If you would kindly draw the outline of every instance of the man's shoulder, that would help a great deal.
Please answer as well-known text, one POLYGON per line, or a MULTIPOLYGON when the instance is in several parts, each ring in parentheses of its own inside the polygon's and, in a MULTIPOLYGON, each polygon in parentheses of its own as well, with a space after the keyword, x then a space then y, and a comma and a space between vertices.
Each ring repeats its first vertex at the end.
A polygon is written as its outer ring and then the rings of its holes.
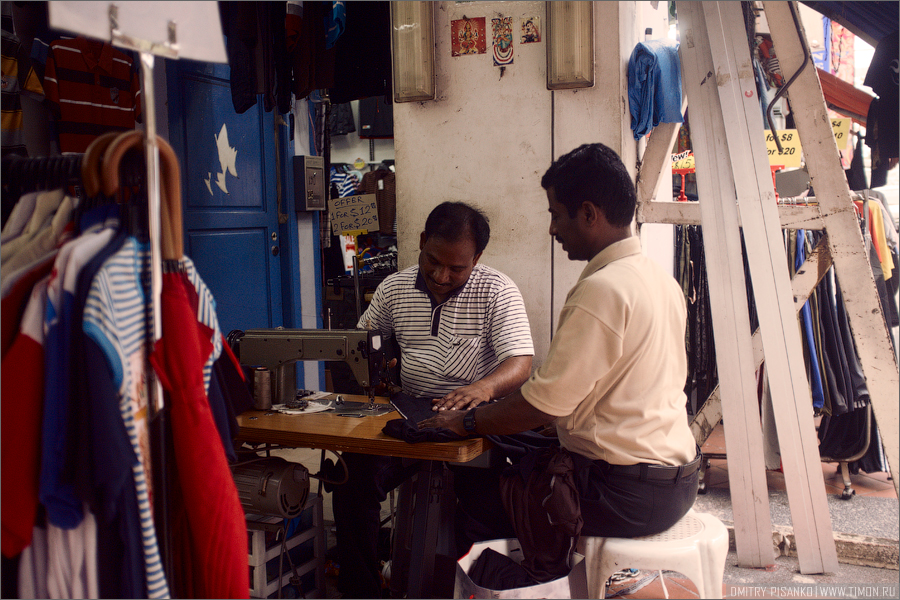
POLYGON ((494 268, 484 264, 479 263, 474 268, 470 277, 481 285, 494 285, 502 287, 508 286, 517 287, 515 283, 509 276, 494 268))
POLYGON ((418 264, 405 269, 389 274, 380 285, 389 288, 409 286, 414 286, 418 272, 418 264))

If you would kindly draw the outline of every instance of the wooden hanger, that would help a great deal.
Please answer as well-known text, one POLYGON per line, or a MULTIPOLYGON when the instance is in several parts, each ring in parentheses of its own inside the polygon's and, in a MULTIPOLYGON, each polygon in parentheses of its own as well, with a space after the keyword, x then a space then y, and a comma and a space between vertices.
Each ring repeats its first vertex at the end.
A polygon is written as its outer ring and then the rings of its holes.
POLYGON ((91 142, 85 151, 82 161, 81 170, 81 176, 83 185, 88 198, 94 198, 98 196, 102 190, 100 166, 102 158, 106 149, 113 140, 120 135, 119 132, 109 132, 100 136, 91 142))
MULTIPOLYGON (((163 260, 180 260, 183 255, 183 228, 180 181, 180 169, 176 155, 169 144, 162 137, 156 137, 159 150, 161 187, 160 191, 161 209, 161 252, 163 260)), ((134 130, 119 135, 109 144, 104 153, 101 169, 102 174, 101 181, 104 193, 110 196, 116 196, 120 186, 120 176, 119 169, 122 159, 127 152, 134 149, 143 149, 144 137, 142 131, 134 130)))

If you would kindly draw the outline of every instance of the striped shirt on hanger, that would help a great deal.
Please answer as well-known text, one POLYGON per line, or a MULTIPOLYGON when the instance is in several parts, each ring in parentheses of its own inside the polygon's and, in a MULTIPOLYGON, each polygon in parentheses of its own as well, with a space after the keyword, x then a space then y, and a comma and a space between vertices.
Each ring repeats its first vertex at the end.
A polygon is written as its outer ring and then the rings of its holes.
POLYGON ((56 118, 61 152, 84 152, 91 141, 102 134, 111 131, 124 131, 134 129, 140 113, 140 81, 132 58, 104 42, 78 37, 73 39, 60 39, 51 43, 44 76, 44 89, 56 118))
POLYGON ((441 304, 435 304, 415 266, 390 275, 378 287, 368 308, 359 320, 358 327, 382 331, 386 337, 395 336, 401 350, 401 380, 403 391, 414 397, 439 398, 459 387, 470 384, 487 376, 507 358, 534 354, 530 328, 522 297, 514 282, 506 275, 490 267, 480 264, 475 266, 467 282, 441 304))

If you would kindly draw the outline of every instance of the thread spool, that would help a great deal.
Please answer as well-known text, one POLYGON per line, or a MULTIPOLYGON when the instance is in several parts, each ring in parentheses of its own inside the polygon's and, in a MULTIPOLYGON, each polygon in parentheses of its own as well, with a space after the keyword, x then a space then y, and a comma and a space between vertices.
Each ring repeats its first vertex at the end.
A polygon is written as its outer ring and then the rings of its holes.
POLYGON ((254 370, 253 385, 254 408, 258 410, 268 410, 272 408, 271 371, 265 367, 258 367, 254 370))

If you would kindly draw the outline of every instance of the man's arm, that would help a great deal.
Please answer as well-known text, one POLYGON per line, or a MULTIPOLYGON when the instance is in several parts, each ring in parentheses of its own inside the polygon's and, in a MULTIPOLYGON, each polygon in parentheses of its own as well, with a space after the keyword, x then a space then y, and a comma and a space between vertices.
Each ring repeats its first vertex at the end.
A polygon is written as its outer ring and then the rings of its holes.
MULTIPOLYGON (((476 413, 476 433, 483 435, 500 435, 518 433, 551 423, 556 417, 545 413, 531 405, 518 390, 498 402, 480 407, 476 413)), ((450 410, 439 412, 434 416, 419 423, 419 428, 447 428, 462 436, 470 435, 463 427, 463 419, 465 411, 450 410)))
POLYGON ((530 375, 532 362, 532 356, 514 356, 506 359, 489 375, 469 385, 458 388, 441 398, 432 400, 433 405, 432 410, 460 410, 487 402, 493 399, 502 398, 520 387, 530 375))

